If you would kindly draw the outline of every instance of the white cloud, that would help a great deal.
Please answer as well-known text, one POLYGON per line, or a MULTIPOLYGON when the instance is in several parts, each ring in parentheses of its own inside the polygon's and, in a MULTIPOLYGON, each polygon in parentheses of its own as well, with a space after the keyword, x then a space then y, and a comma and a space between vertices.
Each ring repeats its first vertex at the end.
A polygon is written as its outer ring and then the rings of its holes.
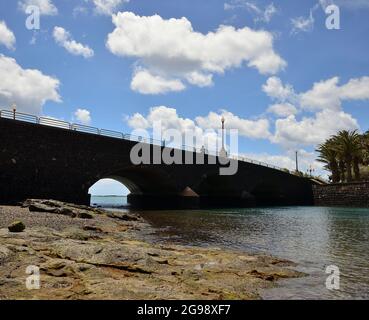
POLYGON ((256 160, 261 162, 270 164, 281 168, 285 168, 290 170, 294 170, 294 163, 293 159, 286 155, 274 155, 266 153, 243 153, 240 155, 249 159, 256 160))
MULTIPOLYGON (((113 54, 120 56, 137 58, 139 66, 147 71, 150 75, 172 80, 185 81, 198 86, 208 86, 212 84, 212 74, 223 74, 227 69, 238 68, 245 64, 250 67, 256 68, 261 74, 274 74, 285 67, 287 63, 273 50, 273 37, 271 33, 264 31, 256 31, 246 27, 239 29, 229 26, 220 26, 216 31, 205 34, 194 31, 191 22, 184 17, 180 19, 164 19, 158 15, 142 17, 130 12, 121 12, 113 16, 113 21, 115 28, 113 32, 109 34, 106 45, 113 54)), ((167 91, 166 86, 163 91, 167 91)))
POLYGON ((128 124, 133 128, 143 129, 152 128, 155 122, 160 121, 162 126, 162 130, 173 129, 177 129, 182 132, 189 130, 194 130, 198 129, 194 121, 190 119, 180 117, 177 113, 176 109, 164 106, 151 107, 147 116, 145 117, 139 113, 134 114, 133 116, 128 118, 128 124))
POLYGON ((271 18, 276 14, 278 10, 277 9, 274 5, 275 4, 271 3, 264 8, 266 9, 262 9, 252 2, 244 0, 231 0, 231 1, 224 4, 224 9, 226 10, 230 10, 245 9, 257 16, 254 18, 255 22, 261 21, 264 22, 270 22, 271 18))
POLYGON ((339 80, 338 77, 333 77, 333 78, 323 81, 314 84, 312 89, 300 95, 302 107, 308 109, 313 110, 317 110, 326 108, 333 109, 339 109, 341 105, 337 84, 339 80))
POLYGON ((134 129, 147 129, 151 127, 152 125, 143 115, 139 113, 135 113, 133 116, 129 117, 126 119, 129 126, 134 129))
POLYGON ((26 13, 26 10, 28 6, 37 6, 40 10, 40 14, 43 15, 48 15, 52 16, 58 14, 58 10, 51 0, 22 0, 18 2, 18 4, 19 8, 26 13))
POLYGON ((209 129, 219 129, 221 122, 222 115, 225 119, 225 124, 227 128, 232 129, 237 129, 240 135, 245 137, 259 139, 265 139, 270 137, 269 126, 269 122, 267 119, 263 119, 253 120, 241 118, 226 110, 220 110, 220 113, 210 112, 207 116, 203 117, 199 116, 195 119, 197 124, 202 128, 209 129))
POLYGON ((211 74, 205 74, 200 72, 194 71, 194 72, 187 74, 186 77, 187 81, 192 84, 201 87, 207 87, 213 85, 213 79, 212 81, 213 75, 211 74))
POLYGON ((73 17, 76 18, 80 15, 87 15, 89 10, 88 9, 87 7, 78 5, 79 6, 74 7, 73 12, 73 17))
POLYGON ((326 140, 330 136, 337 133, 340 130, 351 130, 360 128, 357 122, 358 121, 349 114, 342 111, 336 111, 327 109, 317 113, 314 117, 304 117, 299 122, 293 114, 283 119, 277 119, 275 123, 275 131, 274 135, 271 139, 272 142, 280 144, 284 147, 289 148, 298 145, 316 145, 326 140))
POLYGON ((296 34, 300 32, 309 32, 313 30, 315 20, 313 16, 313 10, 315 9, 310 9, 310 13, 308 17, 304 17, 302 16, 294 18, 291 19, 292 28, 291 32, 292 34, 296 34))
POLYGON ((277 13, 277 10, 273 3, 271 3, 266 7, 264 12, 263 15, 262 20, 266 22, 269 22, 274 14, 277 13))
POLYGON ((87 46, 81 44, 72 39, 70 33, 63 28, 61 27, 54 27, 53 36, 56 43, 63 47, 70 53, 74 55, 80 55, 84 57, 85 58, 89 58, 93 56, 94 55, 94 51, 90 48, 87 46))
POLYGON ((185 89, 184 84, 180 80, 174 79, 169 79, 162 77, 158 75, 153 75, 147 70, 141 69, 136 71, 131 82, 131 89, 140 93, 145 94, 157 94, 169 92, 174 91, 181 91, 185 89))
POLYGON ((280 78, 274 76, 267 79, 266 83, 262 87, 263 91, 272 99, 283 104, 287 103, 298 106, 298 109, 316 112, 317 111, 326 109, 337 110, 341 110, 343 101, 354 100, 362 100, 369 99, 369 77, 365 76, 360 78, 352 78, 346 84, 339 85, 339 77, 334 77, 314 83, 312 88, 308 91, 297 94, 291 85, 287 84, 283 84, 280 78))
POLYGON ((75 112, 74 115, 76 118, 76 120, 85 125, 87 125, 91 123, 91 118, 90 111, 89 111, 85 109, 78 108, 75 112))
POLYGON ((59 85, 60 83, 58 79, 45 75, 37 69, 24 69, 18 65, 15 59, 1 55, 0 56, 0 104, 7 109, 12 103, 16 103, 18 111, 35 114, 42 114, 42 107, 48 100, 60 103, 61 99, 58 92, 59 85))
MULTIPOLYGON (((243 153, 242 156, 251 159, 270 164, 274 165, 281 168, 285 168, 291 171, 295 171, 296 167, 295 156, 295 150, 290 149, 283 154, 279 154, 275 155, 267 153, 243 153)), ((310 167, 314 170, 314 174, 326 176, 323 170, 323 164, 317 161, 316 162, 317 155, 313 152, 309 152, 303 149, 298 149, 298 159, 299 171, 306 172, 310 167)))
POLYGON ((122 5, 129 2, 129 0, 92 0, 95 6, 95 12, 99 14, 106 15, 111 15, 122 5))
POLYGON ((267 110, 285 118, 276 120, 275 125, 275 131, 270 140, 285 147, 295 146, 300 144, 305 145, 315 145, 322 142, 331 135, 345 129, 350 130, 359 128, 358 122, 350 114, 346 113, 342 110, 342 102, 350 100, 369 100, 369 77, 353 78, 343 85, 339 85, 339 78, 335 77, 315 83, 310 90, 297 94, 291 85, 284 85, 280 79, 276 77, 270 77, 262 88, 271 98, 279 103, 273 105, 267 110), (295 115, 299 112, 302 113, 303 111, 314 112, 314 116, 304 117, 299 121, 295 115))
POLYGON ((339 80, 338 76, 333 78, 315 83, 314 84, 312 89, 300 95, 301 103, 302 108, 309 110, 331 109, 340 110, 341 108, 342 101, 347 100, 360 100, 369 99, 369 77, 366 77, 350 79, 347 83, 341 86, 338 85, 339 80))
POLYGON ((279 101, 283 102, 287 100, 293 99, 293 98, 295 94, 292 86, 288 84, 287 85, 283 85, 282 80, 281 82, 280 78, 274 76, 267 79, 266 84, 262 85, 262 90, 270 97, 279 101))
MULTIPOLYGON (((176 109, 163 106, 157 106, 150 109, 147 117, 137 112, 132 116, 125 119, 130 127, 134 129, 141 129, 148 130, 160 122, 162 130, 165 131, 172 129, 178 130, 182 133, 188 132, 196 137, 195 145, 199 148, 203 145, 207 145, 210 150, 214 150, 221 145, 221 137, 220 133, 221 123, 221 116, 225 117, 227 129, 238 129, 240 135, 251 138, 269 138, 268 124, 268 120, 256 120, 256 121, 240 118, 225 110, 221 110, 219 113, 211 112, 206 117, 197 117, 193 120, 188 118, 184 118, 179 116, 176 109)), ((192 141, 186 143, 189 147, 194 145, 192 141)), ((236 146, 232 146, 234 152, 236 146)))
POLYGON ((282 117, 286 117, 290 115, 294 115, 298 112, 297 108, 293 105, 289 103, 280 103, 272 105, 267 109, 267 112, 272 113, 278 116, 282 117))
POLYGON ((360 100, 369 99, 369 77, 367 76, 363 76, 365 77, 350 79, 349 82, 339 88, 340 93, 340 98, 343 100, 360 100))
MULTIPOLYGON (((219 136, 212 130, 207 131, 200 127, 191 119, 187 118, 183 118, 179 116, 176 109, 164 106, 151 107, 148 114, 146 117, 139 113, 135 113, 133 116, 125 118, 129 126, 134 129, 142 129, 149 130, 160 123, 162 131, 165 138, 165 131, 168 135, 170 129, 178 130, 181 134, 187 132, 196 137, 195 141, 186 142, 185 144, 189 146, 195 146, 199 148, 203 145, 207 145, 210 150, 216 150, 216 147, 219 136)), ((182 147, 182 143, 181 143, 176 147, 182 147)))
POLYGON ((11 50, 14 50, 15 48, 16 39, 13 32, 8 28, 5 22, 6 21, 0 21, 0 44, 4 45, 6 47, 11 50))

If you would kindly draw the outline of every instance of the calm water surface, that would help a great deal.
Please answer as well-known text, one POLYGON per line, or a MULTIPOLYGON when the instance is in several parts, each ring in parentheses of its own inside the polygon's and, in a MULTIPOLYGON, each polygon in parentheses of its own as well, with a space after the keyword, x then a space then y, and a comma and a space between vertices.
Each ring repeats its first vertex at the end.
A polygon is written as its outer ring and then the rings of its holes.
MULTIPOLYGON (((266 299, 369 299, 369 209, 336 208, 324 207, 279 207, 277 208, 260 208, 201 210, 145 211, 140 213, 153 227, 155 231, 148 237, 155 242, 169 242, 183 245, 212 246, 258 253, 265 253, 291 260, 299 264, 296 269, 308 273, 309 276, 297 279, 280 281, 277 288, 264 291, 262 295, 266 299), (335 265, 339 267, 341 275, 340 280, 340 291, 331 291, 325 288, 325 283, 327 276, 324 269, 329 265, 335 265)), ((125 198, 94 197, 92 202, 103 206, 118 205, 126 202, 125 198)))

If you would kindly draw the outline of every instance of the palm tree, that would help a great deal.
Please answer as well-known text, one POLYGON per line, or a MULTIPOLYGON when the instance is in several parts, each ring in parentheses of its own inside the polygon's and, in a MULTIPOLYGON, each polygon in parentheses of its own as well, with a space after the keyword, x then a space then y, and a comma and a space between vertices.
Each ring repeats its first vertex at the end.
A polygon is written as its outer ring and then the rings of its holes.
POLYGON ((346 167, 345 163, 343 159, 339 154, 338 156, 339 170, 340 178, 340 182, 345 182, 346 180, 345 174, 346 168, 346 167))
POLYGON ((362 152, 362 157, 363 157, 362 161, 364 165, 369 165, 369 130, 362 135, 361 134, 361 138, 362 152))
POLYGON ((318 161, 325 163, 325 168, 332 173, 331 178, 332 182, 349 182, 353 180, 352 175, 352 171, 354 174, 354 179, 357 181, 361 179, 360 170, 360 164, 369 165, 369 131, 361 135, 355 130, 353 131, 342 130, 322 144, 315 150, 319 153, 318 161))
POLYGON ((333 147, 337 152, 338 156, 344 163, 346 170, 346 177, 348 182, 352 181, 352 167, 355 175, 355 180, 360 180, 360 175, 359 164, 362 160, 362 148, 360 136, 356 130, 352 131, 342 130, 337 135, 333 137, 333 147))
POLYGON ((331 178, 333 183, 336 183, 340 181, 340 174, 338 165, 337 160, 337 152, 334 148, 332 139, 328 139, 325 143, 319 145, 317 149, 315 150, 319 153, 318 160, 319 162, 325 163, 325 168, 329 170, 332 174, 331 178))

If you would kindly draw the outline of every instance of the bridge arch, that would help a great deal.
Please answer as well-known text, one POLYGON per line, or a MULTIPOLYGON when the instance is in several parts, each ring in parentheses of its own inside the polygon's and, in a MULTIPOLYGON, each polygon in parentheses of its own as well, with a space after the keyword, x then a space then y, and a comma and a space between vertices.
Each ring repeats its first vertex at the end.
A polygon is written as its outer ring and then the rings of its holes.
POLYGON ((113 169, 96 175, 96 176, 87 183, 89 191, 94 184, 103 179, 111 179, 121 183, 123 185, 131 192, 127 195, 128 203, 134 205, 141 206, 142 203, 147 201, 152 202, 152 198, 159 198, 161 203, 166 202, 165 198, 176 196, 180 191, 176 182, 169 173, 158 166, 139 165, 135 166, 131 165, 113 169))

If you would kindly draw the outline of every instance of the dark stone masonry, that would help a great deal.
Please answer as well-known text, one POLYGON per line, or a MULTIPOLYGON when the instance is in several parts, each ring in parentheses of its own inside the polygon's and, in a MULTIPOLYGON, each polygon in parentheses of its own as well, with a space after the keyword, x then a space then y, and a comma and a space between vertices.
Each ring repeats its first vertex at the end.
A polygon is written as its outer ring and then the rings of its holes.
POLYGON ((357 182, 340 184, 318 185, 313 185, 314 204, 317 206, 336 206, 359 207, 369 207, 369 181, 365 182, 357 182))
MULTIPOLYGON (((312 181, 283 171, 249 162, 231 160, 232 165, 237 164, 237 172, 233 175, 219 175, 220 169, 223 165, 219 163, 219 159, 209 155, 204 155, 204 163, 196 163, 196 157, 202 154, 189 151, 180 151, 181 159, 190 159, 193 163, 175 163, 168 165, 163 162, 135 165, 131 162, 130 153, 132 149, 138 142, 42 125, 0 118, 0 204, 16 204, 29 198, 58 200, 71 203, 90 205, 89 188, 100 179, 111 178, 124 183, 131 193, 127 200, 131 205, 141 208, 165 208, 222 207, 232 206, 237 207, 277 205, 312 205, 312 181)), ((150 154, 169 152, 161 146, 150 145, 150 154)))

